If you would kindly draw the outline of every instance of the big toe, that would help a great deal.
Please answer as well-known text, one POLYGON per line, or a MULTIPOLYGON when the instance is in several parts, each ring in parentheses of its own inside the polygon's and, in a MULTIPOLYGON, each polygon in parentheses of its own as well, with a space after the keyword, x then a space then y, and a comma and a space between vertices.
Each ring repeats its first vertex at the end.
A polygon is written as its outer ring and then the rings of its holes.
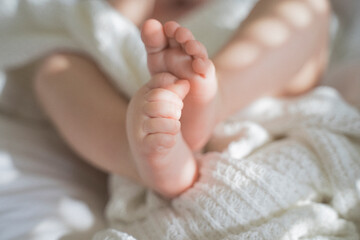
POLYGON ((176 31, 175 34, 175 38, 178 43, 183 44, 187 42, 188 41, 193 40, 195 39, 192 33, 189 29, 183 27, 179 27, 176 31))
POLYGON ((154 19, 151 19, 146 21, 143 25, 141 32, 141 36, 142 40, 144 43, 148 54, 156 53, 161 51, 166 48, 167 44, 168 44, 167 39, 165 35, 163 25, 158 21, 154 19))
POLYGON ((184 49, 187 54, 192 56, 195 58, 201 58, 206 59, 208 58, 208 54, 206 49, 205 46, 198 41, 196 40, 188 40, 184 45, 184 49))
POLYGON ((179 47, 180 45, 175 39, 175 34, 178 28, 180 28, 180 26, 177 22, 173 21, 169 21, 164 24, 164 28, 165 34, 168 38, 170 48, 171 47, 179 47))

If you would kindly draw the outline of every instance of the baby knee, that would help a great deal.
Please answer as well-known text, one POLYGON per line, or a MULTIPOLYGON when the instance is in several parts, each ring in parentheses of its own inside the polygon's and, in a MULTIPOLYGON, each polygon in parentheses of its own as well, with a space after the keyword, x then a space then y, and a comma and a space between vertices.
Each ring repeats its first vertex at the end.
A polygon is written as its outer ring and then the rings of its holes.
POLYGON ((46 91, 47 87, 52 85, 52 83, 56 83, 58 80, 67 78, 67 77, 72 75, 83 68, 84 64, 91 62, 84 57, 71 53, 52 53, 43 59, 40 64, 35 75, 34 83, 34 87, 36 92, 41 91, 46 91))
POLYGON ((39 68, 38 67, 37 78, 38 78, 42 79, 65 71, 69 69, 70 67, 71 60, 72 56, 70 54, 62 53, 54 53, 44 58, 39 68))
POLYGON ((42 60, 40 65, 37 70, 34 81, 36 91, 40 88, 44 87, 42 86, 52 79, 54 79, 56 76, 61 74, 69 70, 71 61, 71 56, 68 55, 70 54, 57 53, 53 53, 42 60))

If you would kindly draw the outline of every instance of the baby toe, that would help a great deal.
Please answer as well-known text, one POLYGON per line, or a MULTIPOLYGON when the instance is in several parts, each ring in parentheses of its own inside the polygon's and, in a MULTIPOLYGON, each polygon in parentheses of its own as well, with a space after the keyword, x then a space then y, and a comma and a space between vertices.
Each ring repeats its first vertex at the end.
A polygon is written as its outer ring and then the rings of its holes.
POLYGON ((144 97, 145 100, 149 102, 168 102, 176 105, 180 108, 182 109, 183 107, 183 102, 177 94, 176 94, 172 91, 166 89, 160 88, 155 88, 157 89, 153 89, 147 93, 144 97))
POLYGON ((160 133, 164 133, 174 135, 180 132, 180 121, 178 120, 162 118, 150 118, 146 120, 145 120, 143 125, 143 129, 145 133, 149 134, 160 133))
POLYGON ((177 30, 180 26, 177 22, 173 21, 170 21, 164 24, 164 31, 167 38, 168 38, 169 46, 173 48, 173 47, 177 47, 181 45, 175 40, 175 34, 177 30))
POLYGON ((178 79, 177 77, 176 77, 172 74, 168 72, 163 72, 155 74, 147 84, 147 85, 150 89, 161 88, 165 88, 175 83, 178 79))
POLYGON ((148 54, 156 53, 161 51, 166 47, 168 43, 164 31, 162 24, 158 21, 154 19, 151 19, 146 21, 143 25, 141 33, 141 37, 145 45, 148 54))
POLYGON ((150 134, 145 137, 143 141, 144 141, 144 145, 147 146, 147 149, 149 153, 157 154, 162 152, 167 151, 173 147, 176 143, 176 139, 175 135, 168 134, 162 133, 157 133, 153 134, 150 134))
POLYGON ((175 38, 175 33, 176 31, 180 26, 177 22, 173 21, 169 21, 164 24, 164 31, 167 37, 171 38, 175 38))
POLYGON ((184 49, 187 54, 192 56, 196 58, 202 58, 206 59, 208 58, 208 54, 206 49, 204 45, 198 41, 196 40, 188 40, 184 45, 184 49))
POLYGON ((144 114, 152 118, 169 118, 178 120, 181 116, 181 108, 180 108, 176 105, 172 103, 166 102, 149 102, 144 104, 143 109, 144 114))
POLYGON ((152 79, 148 82, 147 86, 151 89, 149 93, 145 96, 145 100, 151 101, 155 101, 160 100, 172 102, 181 106, 181 109, 183 104, 178 101, 180 101, 185 98, 185 97, 189 91, 190 86, 187 80, 181 80, 177 78, 173 75, 169 73, 161 73, 154 75, 152 79), (173 95, 166 94, 169 96, 159 99, 159 98, 166 93, 162 94, 161 95, 160 91, 153 92, 151 91, 157 89, 162 89, 165 91, 170 91, 176 95, 179 99, 175 99, 173 95), (160 94, 158 97, 157 94, 158 93, 160 94))
POLYGON ((175 37, 176 41, 180 43, 180 44, 184 44, 186 42, 190 40, 194 40, 195 39, 193 35, 189 29, 183 27, 179 27, 176 31, 175 33, 175 37))

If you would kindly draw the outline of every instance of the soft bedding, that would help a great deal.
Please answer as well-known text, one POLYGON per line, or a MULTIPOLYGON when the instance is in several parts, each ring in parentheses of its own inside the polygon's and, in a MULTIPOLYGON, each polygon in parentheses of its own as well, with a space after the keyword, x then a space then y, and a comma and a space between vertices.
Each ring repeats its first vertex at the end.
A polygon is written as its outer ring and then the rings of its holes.
MULTIPOLYGON (((225 142, 227 137, 232 139, 229 147, 222 152, 212 152, 200 157, 200 178, 191 189, 171 201, 166 201, 144 188, 119 177, 113 176, 111 188, 112 197, 107 209, 107 214, 111 229, 98 233, 94 239, 129 239, 124 233, 130 234, 136 239, 294 239, 359 239, 360 218, 360 114, 356 109, 349 106, 331 88, 321 87, 305 96, 289 100, 264 99, 249 108, 245 118, 238 115, 217 128, 217 135, 225 142)), ((219 142, 214 135, 213 141, 219 142)))
MULTIPOLYGON (((80 161, 62 142, 39 110, 31 91, 31 78, 38 59, 48 52, 63 49, 81 52, 94 58, 122 93, 131 96, 148 77, 144 54, 137 29, 102 1, 65 1, 5 0, 0 3, 0 67, 5 72, 0 81, 0 239, 88 239, 98 230, 111 227, 96 234, 94 239, 326 239, 359 239, 360 159, 360 122, 359 111, 349 105, 333 89, 325 87, 317 89, 305 96, 295 99, 264 99, 256 103, 245 112, 231 119, 218 127, 210 145, 213 151, 201 158, 201 177, 194 187, 175 200, 169 202, 143 187, 116 176, 111 176, 110 194, 111 198, 106 211, 108 226, 101 217, 105 200, 105 179, 103 175, 80 161), (128 81, 124 82, 118 79, 119 73, 126 74, 128 81)), ((356 105, 360 102, 355 86, 359 86, 357 62, 360 58, 358 47, 359 28, 353 22, 359 22, 359 4, 356 0, 333 4, 339 16, 332 59, 324 84, 335 86, 349 102, 356 105), (350 87, 344 88, 339 80, 346 81, 350 87)), ((196 15, 183 19, 183 24, 191 29, 213 54, 225 43, 256 1, 215 1, 196 15)))

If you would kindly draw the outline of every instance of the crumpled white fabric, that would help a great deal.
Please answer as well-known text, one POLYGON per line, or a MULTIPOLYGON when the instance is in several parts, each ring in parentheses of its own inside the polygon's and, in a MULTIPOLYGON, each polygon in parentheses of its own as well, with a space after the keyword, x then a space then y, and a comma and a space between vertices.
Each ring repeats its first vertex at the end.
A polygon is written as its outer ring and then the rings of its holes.
POLYGON ((294 99, 263 99, 249 108, 244 119, 240 114, 219 126, 214 137, 232 139, 231 145, 221 153, 212 152, 200 157, 200 179, 193 187, 172 201, 164 200, 151 191, 122 178, 113 176, 111 186, 112 197, 107 208, 107 215, 111 225, 111 230, 106 230, 97 234, 93 239, 127 239, 115 234, 124 232, 138 239, 330 239, 359 239, 360 219, 360 115, 358 111, 346 104, 333 89, 323 86, 304 96, 294 99))
POLYGON ((85 1, 71 0, 52 1, 44 0, 2 0, 0 10, 0 69, 6 69, 22 65, 55 51, 73 51, 86 54, 93 58, 108 75, 114 84, 124 94, 129 97, 150 78, 146 65, 146 56, 144 47, 137 27, 108 5, 106 1, 96 0, 85 1))
MULTIPOLYGON (((322 88, 302 98, 290 100, 267 99, 250 108, 246 120, 239 115, 218 128, 217 133, 231 132, 232 142, 223 153, 210 153, 201 158, 201 177, 194 187, 172 202, 166 201, 150 191, 129 181, 114 176, 111 187, 112 197, 106 213, 113 229, 100 232, 93 239, 286 239, 358 239, 359 217, 359 130, 359 113, 342 101, 332 89, 322 88)), ((146 65, 146 56, 136 27, 108 6, 105 1, 94 0, 88 1, 69 0, 57 1, 35 0, 2 0, 0 11, 0 68, 7 69, 27 63, 52 51, 77 51, 91 56, 124 94, 130 97, 149 77, 146 65)), ((201 12, 193 18, 203 25, 184 19, 184 24, 189 27, 213 54, 229 37, 256 1, 223 0, 201 12), (213 32, 206 28, 204 24, 215 27, 213 32)))

